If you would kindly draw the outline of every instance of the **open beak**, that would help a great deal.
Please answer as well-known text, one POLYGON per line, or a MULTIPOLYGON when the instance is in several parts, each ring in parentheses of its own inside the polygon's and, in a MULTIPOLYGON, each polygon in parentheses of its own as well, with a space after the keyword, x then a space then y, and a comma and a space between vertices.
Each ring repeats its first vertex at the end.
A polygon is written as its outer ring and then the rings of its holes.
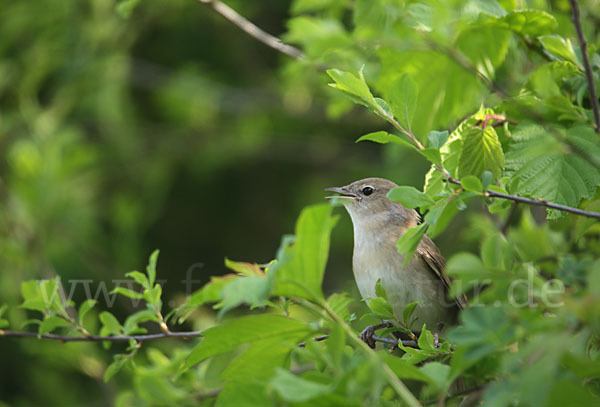
POLYGON ((326 199, 332 199, 336 198, 349 199, 359 200, 360 198, 358 195, 350 191, 344 187, 333 187, 329 188, 326 188, 325 191, 329 191, 334 192, 339 194, 341 195, 331 196, 327 196, 326 199))

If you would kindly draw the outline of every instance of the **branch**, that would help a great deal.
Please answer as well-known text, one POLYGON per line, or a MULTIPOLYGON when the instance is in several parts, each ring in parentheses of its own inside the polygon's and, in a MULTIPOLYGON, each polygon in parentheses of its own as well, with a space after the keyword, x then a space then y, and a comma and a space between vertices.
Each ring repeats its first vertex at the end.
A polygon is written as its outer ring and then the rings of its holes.
POLYGON ((600 110, 598 104, 598 99, 596 92, 592 69, 590 63, 587 48, 587 42, 582 29, 580 18, 580 13, 577 0, 568 0, 571 6, 572 16, 572 20, 576 30, 580 46, 584 64, 586 79, 587 79, 591 102, 593 112, 596 125, 595 131, 600 133, 600 110))
POLYGON ((254 24, 225 4, 217 0, 199 0, 200 2, 209 6, 218 13, 244 31, 248 34, 264 44, 274 49, 295 59, 304 59, 304 53, 297 48, 283 43, 280 39, 266 32, 254 24))
POLYGON ((126 342, 132 340, 139 342, 143 342, 173 337, 184 338, 184 339, 203 336, 202 331, 174 332, 165 332, 154 334, 119 336, 100 336, 96 335, 78 336, 71 336, 52 334, 51 333, 40 335, 34 332, 21 332, 0 330, 0 336, 9 337, 46 339, 64 342, 88 341, 89 342, 101 342, 105 341, 112 342, 126 342))
MULTIPOLYGON (((600 219, 600 213, 596 212, 586 211, 581 209, 545 201, 531 198, 527 198, 503 193, 489 190, 484 191, 484 193, 487 197, 493 197, 511 200, 515 202, 536 206, 540 206, 562 211, 592 218, 600 219)), ((456 185, 461 186, 461 182, 449 176, 446 181, 456 185)))

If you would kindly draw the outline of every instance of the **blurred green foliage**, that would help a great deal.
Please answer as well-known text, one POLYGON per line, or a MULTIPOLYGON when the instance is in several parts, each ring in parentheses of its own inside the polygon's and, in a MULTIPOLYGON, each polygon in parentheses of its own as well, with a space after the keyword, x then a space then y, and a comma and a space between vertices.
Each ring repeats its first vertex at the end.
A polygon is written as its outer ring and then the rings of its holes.
MULTIPOLYGON (((6 368, 0 381, 0 403, 11 405, 216 405, 220 406, 317 405, 395 405, 442 398, 460 376, 471 388, 482 389, 485 406, 595 405, 598 399, 599 223, 554 211, 512 207, 508 201, 486 199, 482 191, 487 188, 599 211, 598 196, 600 150, 568 1, 466 0, 439 1, 361 0, 230 1, 229 5, 268 31, 303 49, 307 58, 293 61, 260 44, 204 5, 190 0, 4 2, 0 16, 0 305, 0 329, 36 325, 39 332, 117 335, 164 331, 165 320, 185 322, 181 328, 209 329, 200 345, 170 339, 139 347, 134 341, 105 349, 92 343, 59 343, 2 337, 1 357, 6 368), (387 177, 405 186, 392 197, 424 213, 424 224, 399 242, 400 250, 410 252, 424 233, 437 236, 455 281, 451 294, 469 293, 475 306, 461 314, 461 323, 437 349, 427 328, 418 339, 419 349, 405 348, 403 356, 365 351, 352 331, 376 320, 356 300, 350 269, 351 227, 345 216, 334 230, 330 206, 308 206, 298 218, 295 238, 285 237, 274 255, 281 235, 291 231, 299 209, 322 199, 322 188, 373 175, 387 177), (162 250, 157 276, 155 253, 145 273, 131 272, 156 246, 162 250), (516 278, 531 282, 532 292, 518 285, 510 298, 532 306, 517 308, 505 298, 516 278), (226 262, 233 274, 224 275, 224 257, 270 263, 267 272, 253 263, 226 262), (435 164, 463 182, 464 190, 445 184, 435 164), (69 301, 41 301, 58 290, 59 275, 69 301), (247 315, 241 304, 270 308, 272 314, 247 315), (553 277, 565 284, 564 293, 547 285, 553 277), (324 332, 331 336, 321 344, 306 339, 324 332), (418 152, 405 135, 412 135, 426 148, 418 152), (507 115, 510 121, 492 127, 497 114, 507 115), (184 282, 196 279, 193 296, 184 282), (359 138, 387 146, 355 142, 359 138), (118 295, 113 306, 108 290, 118 295)), ((597 84, 600 9, 594 1, 582 1, 583 23, 597 84)), ((384 292, 370 306, 373 315, 388 309, 384 292)))

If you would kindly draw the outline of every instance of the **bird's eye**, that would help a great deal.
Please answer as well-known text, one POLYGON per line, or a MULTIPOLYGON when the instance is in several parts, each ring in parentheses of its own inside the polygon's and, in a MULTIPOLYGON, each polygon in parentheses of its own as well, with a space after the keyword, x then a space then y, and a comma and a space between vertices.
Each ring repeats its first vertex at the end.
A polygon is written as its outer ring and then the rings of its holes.
POLYGON ((362 193, 366 196, 367 196, 371 195, 374 191, 373 187, 367 186, 362 189, 362 193))

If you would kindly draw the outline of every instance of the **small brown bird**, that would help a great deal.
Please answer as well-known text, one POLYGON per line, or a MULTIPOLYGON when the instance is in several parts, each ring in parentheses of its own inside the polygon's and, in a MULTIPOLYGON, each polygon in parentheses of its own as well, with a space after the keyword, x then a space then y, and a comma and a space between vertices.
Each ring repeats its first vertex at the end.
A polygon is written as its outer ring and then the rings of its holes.
MULTIPOLYGON (((466 299, 447 300, 447 292, 451 281, 444 272, 445 260, 438 248, 428 236, 423 237, 416 251, 404 266, 405 255, 399 254, 396 245, 398 239, 410 228, 419 224, 419 215, 415 210, 406 208, 399 203, 390 201, 387 197, 388 192, 397 186, 394 182, 380 178, 367 178, 345 186, 325 189, 341 194, 335 198, 344 199, 344 205, 352 220, 354 232, 353 271, 362 298, 376 297, 375 290, 376 282, 380 279, 396 316, 400 317, 406 305, 420 300, 412 316, 417 318, 413 328, 420 330, 424 322, 428 328, 434 330, 442 324, 447 326, 455 322, 458 309, 466 306, 466 299)), ((368 341, 369 345, 374 346, 373 341, 368 341)))

